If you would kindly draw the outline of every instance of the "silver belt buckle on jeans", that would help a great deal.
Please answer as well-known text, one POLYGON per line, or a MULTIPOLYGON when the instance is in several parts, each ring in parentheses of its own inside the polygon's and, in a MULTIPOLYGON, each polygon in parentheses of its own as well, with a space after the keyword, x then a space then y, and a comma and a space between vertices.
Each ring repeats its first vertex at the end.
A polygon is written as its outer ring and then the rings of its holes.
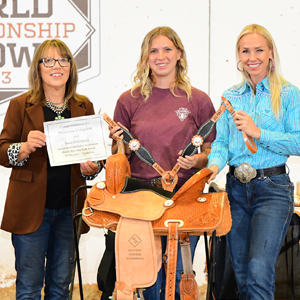
POLYGON ((252 168, 248 163, 242 163, 239 167, 235 168, 234 172, 234 176, 240 180, 241 182, 246 183, 250 182, 251 180, 252 179, 256 177, 257 173, 256 169, 252 168))

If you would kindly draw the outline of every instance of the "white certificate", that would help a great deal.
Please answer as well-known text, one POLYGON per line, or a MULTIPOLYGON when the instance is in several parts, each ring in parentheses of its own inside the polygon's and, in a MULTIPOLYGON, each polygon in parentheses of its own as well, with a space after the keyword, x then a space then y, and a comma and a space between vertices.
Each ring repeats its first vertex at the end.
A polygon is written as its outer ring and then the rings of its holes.
POLYGON ((72 164, 84 162, 88 160, 95 161, 106 159, 110 155, 107 143, 107 138, 108 134, 107 125, 103 119, 103 115, 97 114, 99 115, 93 115, 66 119, 55 121, 44 122, 44 132, 46 135, 46 142, 49 159, 51 166, 56 166, 72 164))

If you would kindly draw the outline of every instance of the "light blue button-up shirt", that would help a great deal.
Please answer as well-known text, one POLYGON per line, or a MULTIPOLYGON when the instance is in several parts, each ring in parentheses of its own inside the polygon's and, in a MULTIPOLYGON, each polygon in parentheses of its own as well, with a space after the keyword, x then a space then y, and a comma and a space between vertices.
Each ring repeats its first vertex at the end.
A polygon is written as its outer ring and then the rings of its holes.
POLYGON ((230 113, 226 110, 217 122, 217 134, 216 139, 212 144, 212 150, 209 156, 209 160, 208 167, 212 165, 217 165, 220 171, 224 168, 227 163, 231 166, 238 167, 241 163, 246 162, 256 169, 260 169, 285 164, 290 155, 300 155, 300 92, 298 88, 289 83, 281 89, 281 108, 278 120, 272 110, 272 105, 270 95, 270 90, 267 76, 263 81, 259 82, 256 87, 256 95, 252 93, 251 87, 246 80, 242 86, 237 87, 233 87, 225 91, 223 96, 231 102, 235 111, 241 110, 250 115, 256 125, 261 131, 261 135, 259 140, 254 140, 257 146, 258 151, 254 154, 251 153, 245 144, 241 133, 237 128, 230 113))

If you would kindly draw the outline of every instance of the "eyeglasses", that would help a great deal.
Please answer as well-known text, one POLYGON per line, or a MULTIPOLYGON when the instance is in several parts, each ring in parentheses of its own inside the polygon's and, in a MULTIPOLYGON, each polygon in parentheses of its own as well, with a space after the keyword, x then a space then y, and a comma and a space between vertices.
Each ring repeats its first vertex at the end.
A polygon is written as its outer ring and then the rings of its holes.
POLYGON ((51 58, 42 58, 39 62, 39 63, 43 63, 45 67, 50 68, 54 66, 57 61, 61 67, 65 67, 69 66, 71 62, 70 58, 61 58, 57 59, 51 58))

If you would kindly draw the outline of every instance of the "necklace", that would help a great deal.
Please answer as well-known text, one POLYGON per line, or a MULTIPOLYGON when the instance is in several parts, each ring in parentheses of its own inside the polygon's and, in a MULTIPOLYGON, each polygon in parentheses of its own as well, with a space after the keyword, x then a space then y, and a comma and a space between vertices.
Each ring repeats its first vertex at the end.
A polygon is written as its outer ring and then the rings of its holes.
POLYGON ((52 104, 56 106, 61 105, 65 102, 60 103, 62 102, 58 103, 51 102, 52 104))
POLYGON ((51 102, 46 98, 44 99, 46 99, 47 107, 51 109, 51 110, 57 114, 57 117, 55 117, 55 120, 61 120, 65 118, 61 116, 61 115, 67 107, 67 102, 65 98, 63 105, 62 106, 58 106, 51 102))

